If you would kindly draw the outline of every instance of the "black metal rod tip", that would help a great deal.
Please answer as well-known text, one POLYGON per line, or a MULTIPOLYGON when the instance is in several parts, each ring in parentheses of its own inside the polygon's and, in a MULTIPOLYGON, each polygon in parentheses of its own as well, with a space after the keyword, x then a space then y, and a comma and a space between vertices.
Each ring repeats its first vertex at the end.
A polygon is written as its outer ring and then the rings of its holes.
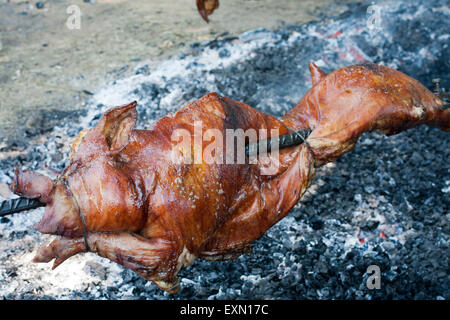
POLYGON ((0 217, 5 216, 24 211, 34 209, 45 206, 45 204, 41 202, 37 199, 31 199, 20 197, 22 198, 10 199, 0 202, 0 217))

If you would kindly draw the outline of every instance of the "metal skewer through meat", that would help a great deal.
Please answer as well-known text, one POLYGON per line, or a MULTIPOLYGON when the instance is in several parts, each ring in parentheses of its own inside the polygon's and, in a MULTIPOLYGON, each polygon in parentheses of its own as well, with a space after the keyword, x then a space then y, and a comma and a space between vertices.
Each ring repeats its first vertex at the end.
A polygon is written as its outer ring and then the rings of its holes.
POLYGON ((351 150, 364 131, 375 130, 391 135, 421 124, 427 124, 450 132, 450 110, 444 108, 444 102, 417 81, 399 71, 372 64, 354 65, 337 70, 327 75, 314 64, 310 64, 313 86, 293 109, 279 119, 258 111, 243 103, 212 93, 161 119, 146 130, 133 130, 137 118, 136 103, 114 108, 104 114, 96 127, 83 130, 72 144, 72 153, 67 167, 55 181, 37 173, 17 171, 11 187, 16 194, 30 198, 36 198, 46 204, 45 214, 35 228, 41 232, 59 236, 51 244, 41 247, 35 256, 34 262, 48 262, 55 259, 53 268, 75 254, 91 251, 131 269, 170 293, 178 290, 177 274, 181 268, 192 264, 196 258, 213 260, 234 258, 249 250, 250 244, 286 215, 302 196, 314 177, 315 169, 351 150), (268 153, 266 158, 251 162, 249 155, 244 163, 209 162, 200 156, 200 162, 195 161, 197 153, 225 159, 234 144, 227 140, 220 147, 210 148, 218 134, 225 137, 229 131, 267 130, 267 137, 258 136, 258 141, 297 132, 312 130, 304 143, 268 153), (193 143, 188 145, 188 153, 180 151, 178 143, 183 136, 174 137, 174 132, 183 132, 195 142, 197 134, 195 123, 201 123, 204 135, 200 145, 193 143))

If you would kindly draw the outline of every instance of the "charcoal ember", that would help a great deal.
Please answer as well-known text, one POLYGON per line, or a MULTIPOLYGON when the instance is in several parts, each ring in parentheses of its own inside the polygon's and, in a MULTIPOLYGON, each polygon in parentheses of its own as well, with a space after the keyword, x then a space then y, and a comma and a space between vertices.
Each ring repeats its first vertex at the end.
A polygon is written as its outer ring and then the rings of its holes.
POLYGON ((361 229, 364 231, 371 231, 375 230, 378 226, 380 222, 379 221, 368 219, 370 220, 366 220, 361 226, 361 229))

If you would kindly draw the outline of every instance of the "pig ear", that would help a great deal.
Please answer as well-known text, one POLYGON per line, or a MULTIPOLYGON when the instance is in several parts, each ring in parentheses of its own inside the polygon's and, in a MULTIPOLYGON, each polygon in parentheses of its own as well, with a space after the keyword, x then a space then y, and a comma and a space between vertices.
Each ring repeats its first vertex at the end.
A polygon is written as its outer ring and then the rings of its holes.
POLYGON ((309 67, 311 74, 312 80, 312 84, 313 86, 319 82, 327 76, 327 74, 323 71, 316 65, 312 62, 309 63, 309 67))
POLYGON ((110 150, 111 151, 119 151, 128 144, 131 132, 137 121, 136 101, 129 104, 111 109, 104 114, 97 125, 97 129, 104 135, 106 143, 110 150))

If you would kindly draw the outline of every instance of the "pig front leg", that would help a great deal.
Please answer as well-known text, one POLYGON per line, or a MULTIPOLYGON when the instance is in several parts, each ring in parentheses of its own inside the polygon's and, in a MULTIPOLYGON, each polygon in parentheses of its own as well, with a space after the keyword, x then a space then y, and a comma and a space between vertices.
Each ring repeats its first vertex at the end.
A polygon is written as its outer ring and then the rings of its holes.
MULTIPOLYGON (((171 293, 175 293, 179 288, 179 282, 176 275, 181 267, 189 264, 180 265, 180 260, 171 242, 160 238, 148 239, 136 234, 129 232, 104 233, 100 232, 89 232, 87 236, 87 241, 90 251, 119 264, 134 271, 144 278, 153 281, 158 287, 171 293)), ((53 269, 70 257, 78 253, 87 251, 83 238, 69 238, 63 237, 55 240, 47 246, 41 247, 33 261, 36 262, 48 262, 55 258, 53 269)))
POLYGON ((154 282, 158 287, 171 293, 177 292, 179 288, 179 282, 177 276, 177 262, 176 251, 170 241, 159 238, 148 239, 139 235, 127 232, 107 233, 91 232, 87 238, 89 247, 91 251, 96 253, 138 273, 143 278, 154 282))

